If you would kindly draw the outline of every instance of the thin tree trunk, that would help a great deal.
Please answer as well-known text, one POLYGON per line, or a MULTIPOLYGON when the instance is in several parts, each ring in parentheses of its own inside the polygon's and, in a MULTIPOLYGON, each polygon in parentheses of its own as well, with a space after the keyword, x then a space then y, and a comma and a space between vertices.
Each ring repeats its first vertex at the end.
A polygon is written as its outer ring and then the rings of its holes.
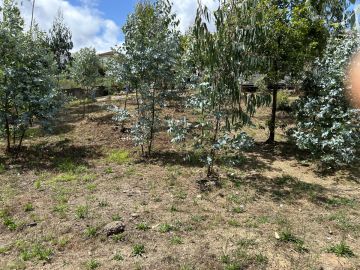
MULTIPOLYGON (((9 152, 10 152, 11 148, 11 136, 10 131, 9 122, 7 114, 9 110, 8 99, 8 95, 6 92, 5 99, 5 118, 5 128, 6 132, 7 144, 6 151, 9 152)), ((7 77, 5 77, 5 86, 7 83, 7 77)))
POLYGON ((82 118, 84 119, 85 118, 86 108, 86 104, 87 94, 87 90, 85 90, 83 102, 83 114, 82 118))
POLYGON ((127 105, 128 97, 130 89, 129 89, 126 94, 124 107, 125 111, 127 109, 127 105))
POLYGON ((33 23, 34 14, 35 4, 35 0, 33 0, 32 8, 31 23, 30 27, 30 31, 32 31, 33 23))
MULTIPOLYGON (((213 173, 213 168, 215 156, 216 153, 214 148, 212 147, 211 151, 210 152, 211 163, 208 165, 207 176, 208 177, 210 177, 213 173)), ((219 129, 220 122, 218 118, 216 120, 216 127, 214 132, 214 136, 212 141, 212 145, 214 145, 216 142, 219 129)))
POLYGON ((155 118, 155 88, 153 89, 152 98, 152 118, 150 132, 150 139, 148 147, 148 156, 152 155, 151 154, 151 152, 153 141, 154 126, 155 118))
POLYGON ((20 139, 19 138, 18 150, 20 150, 22 145, 23 140, 25 135, 26 130, 27 129, 23 128, 20 139))
POLYGON ((274 86, 272 90, 273 101, 272 102, 272 110, 271 119, 269 125, 269 132, 270 132, 268 140, 265 142, 272 145, 275 141, 275 136, 276 120, 277 102, 277 95, 278 91, 276 86, 274 86))
MULTIPOLYGON (((11 137, 9 123, 8 118, 9 117, 5 116, 5 128, 6 132, 7 144, 6 151, 9 152, 10 152, 11 148, 11 143, 10 139, 11 137)), ((7 109, 6 110, 7 112, 7 109)))
POLYGON ((16 131, 14 126, 13 128, 13 145, 17 144, 16 143, 16 131))

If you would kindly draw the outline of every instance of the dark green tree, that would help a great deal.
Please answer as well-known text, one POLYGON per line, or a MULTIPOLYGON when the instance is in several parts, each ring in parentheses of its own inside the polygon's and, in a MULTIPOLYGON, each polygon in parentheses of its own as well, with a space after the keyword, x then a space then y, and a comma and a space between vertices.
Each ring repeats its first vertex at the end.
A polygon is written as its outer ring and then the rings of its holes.
POLYGON ((59 10, 57 15, 49 32, 47 40, 51 51, 53 52, 59 74, 65 70, 67 66, 71 61, 71 51, 73 48, 72 35, 70 30, 68 26, 64 22, 63 13, 59 10))

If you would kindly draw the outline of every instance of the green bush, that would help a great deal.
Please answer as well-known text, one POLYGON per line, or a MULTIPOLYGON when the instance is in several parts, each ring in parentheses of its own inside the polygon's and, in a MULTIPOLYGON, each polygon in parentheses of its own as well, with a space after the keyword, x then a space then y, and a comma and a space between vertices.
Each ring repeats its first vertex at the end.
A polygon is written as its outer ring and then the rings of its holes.
POLYGON ((287 111, 287 112, 291 110, 290 97, 290 96, 287 92, 283 91, 279 91, 277 95, 277 110, 280 111, 287 111))

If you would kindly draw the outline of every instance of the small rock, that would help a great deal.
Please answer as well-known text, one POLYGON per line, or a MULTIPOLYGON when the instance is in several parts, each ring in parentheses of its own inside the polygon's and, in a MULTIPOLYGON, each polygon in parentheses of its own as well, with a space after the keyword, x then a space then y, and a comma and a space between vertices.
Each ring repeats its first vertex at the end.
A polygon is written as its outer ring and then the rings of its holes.
POLYGON ((200 195, 197 195, 198 200, 199 199, 202 199, 202 195, 198 194, 200 195))
POLYGON ((131 216, 132 217, 137 218, 135 217, 139 217, 139 214, 135 213, 132 213, 131 216))
POLYGON ((125 231, 125 224, 119 221, 115 221, 106 225, 103 229, 103 231, 106 236, 110 236, 112 235, 121 233, 125 231))
POLYGON ((275 233, 275 237, 276 239, 280 239, 280 235, 276 232, 275 233))

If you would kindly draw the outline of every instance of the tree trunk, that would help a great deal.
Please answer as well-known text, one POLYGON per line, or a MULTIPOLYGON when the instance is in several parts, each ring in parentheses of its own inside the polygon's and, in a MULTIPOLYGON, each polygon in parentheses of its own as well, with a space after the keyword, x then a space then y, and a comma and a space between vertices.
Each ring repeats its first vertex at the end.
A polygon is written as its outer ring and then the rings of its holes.
POLYGON ((23 128, 20 139, 19 138, 18 150, 20 150, 22 145, 23 140, 25 135, 26 130, 27 129, 23 128))
POLYGON ((152 98, 152 118, 150 132, 150 136, 148 148, 148 156, 152 155, 151 154, 152 147, 153 141, 154 128, 155 116, 155 88, 153 89, 152 98))
POLYGON ((87 94, 87 90, 85 90, 83 102, 83 113, 82 118, 84 119, 85 118, 86 110, 86 104, 87 94))
POLYGON ((6 151, 9 152, 10 152, 11 148, 11 140, 10 142, 11 138, 10 140, 11 136, 9 124, 7 115, 6 117, 5 115, 5 128, 6 132, 7 144, 6 151))
POLYGON ((35 0, 33 0, 32 7, 31 18, 30 31, 32 31, 34 16, 35 2, 35 0))
MULTIPOLYGON (((212 148, 210 152, 211 163, 208 165, 207 176, 208 177, 209 177, 214 174, 213 168, 215 156, 216 153, 214 148, 211 146, 212 148)), ((220 124, 220 122, 218 118, 216 120, 216 127, 214 132, 214 136, 212 142, 213 146, 216 142, 218 133, 220 124)))
POLYGON ((124 107, 125 111, 127 108, 128 94, 129 96, 130 87, 127 91, 125 99, 124 107))
POLYGON ((276 121, 277 103, 277 95, 278 91, 275 85, 272 90, 272 110, 271 119, 269 125, 269 133, 270 131, 269 137, 265 143, 272 144, 275 142, 275 135, 276 121))

